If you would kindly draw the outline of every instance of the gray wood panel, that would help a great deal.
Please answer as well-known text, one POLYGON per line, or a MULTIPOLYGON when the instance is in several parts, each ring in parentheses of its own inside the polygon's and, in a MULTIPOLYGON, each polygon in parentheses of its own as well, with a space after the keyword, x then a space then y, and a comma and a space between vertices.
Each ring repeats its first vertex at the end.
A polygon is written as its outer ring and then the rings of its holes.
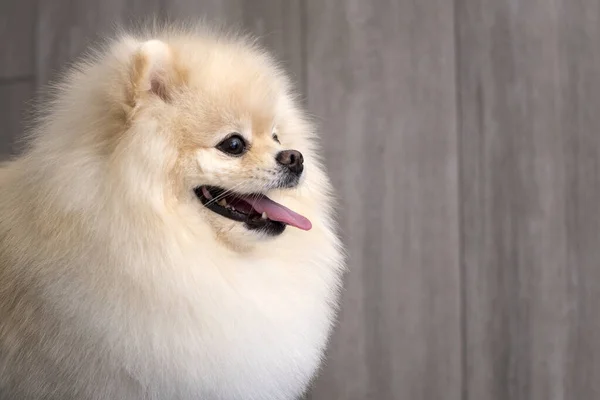
POLYGON ((275 1, 271 0, 255 0, 251 1, 237 0, 171 0, 165 3, 164 11, 170 20, 199 21, 203 19, 212 24, 219 24, 259 36, 261 44, 274 53, 277 58, 290 75, 301 94, 304 88, 303 35, 303 8, 300 0, 275 1))
POLYGON ((465 262, 467 371, 466 378, 467 400, 499 400, 600 399, 600 236, 600 114, 600 54, 598 50, 600 4, 595 0, 574 0, 508 2, 492 0, 462 0, 458 2, 460 104, 462 124, 461 134, 462 214, 465 262))
POLYGON ((21 137, 26 125, 27 118, 31 109, 31 104, 30 100, 33 94, 33 87, 34 85, 32 80, 26 80, 0 84, 0 121, 1 125, 0 132, 0 160, 4 159, 10 154, 15 154, 13 153, 21 147, 15 145, 15 140, 21 137))
POLYGON ((244 13, 243 0, 164 0, 164 11, 170 20, 185 21, 205 20, 213 24, 224 24, 228 26, 232 25, 237 27, 241 27, 244 19, 244 13))
POLYGON ((132 23, 152 18, 160 11, 160 0, 80 0, 76 1, 66 0, 39 1, 39 5, 36 35, 36 74, 39 85, 44 85, 64 69, 66 65, 83 52, 91 42, 100 39, 103 35, 112 34, 115 27, 128 26, 132 23))
POLYGON ((260 38, 260 42, 273 52, 293 80, 301 96, 305 91, 304 43, 303 39, 305 18, 303 3, 299 0, 274 1, 270 0, 255 0, 244 2, 244 28, 260 38))
POLYGON ((33 35, 35 23, 35 12, 36 0, 5 0, 0 2, 0 39, 0 73, 0 79, 20 77, 30 77, 33 73, 33 65, 34 53, 33 55, 34 40, 33 35))
POLYGON ((309 107, 321 120, 327 161, 341 200, 340 219, 350 257, 350 268, 339 325, 331 346, 327 366, 312 394, 313 399, 455 400, 461 398, 460 278, 459 258, 458 175, 452 2, 438 0, 425 2, 397 1, 360 2, 307 0, 307 95, 309 107))

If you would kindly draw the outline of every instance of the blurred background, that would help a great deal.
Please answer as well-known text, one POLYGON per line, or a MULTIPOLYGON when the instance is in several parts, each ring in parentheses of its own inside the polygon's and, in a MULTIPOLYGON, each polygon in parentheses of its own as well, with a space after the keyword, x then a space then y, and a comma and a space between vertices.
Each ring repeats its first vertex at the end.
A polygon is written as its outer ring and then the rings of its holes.
POLYGON ((155 0, 0 0, 0 155, 15 152, 14 140, 23 132, 23 116, 34 93, 100 34, 119 24, 150 15, 176 18, 205 17, 227 21, 261 36, 263 43, 277 54, 295 80, 307 108, 320 124, 328 167, 341 199, 340 223, 351 261, 339 321, 329 349, 327 361, 308 398, 316 400, 356 399, 391 400, 600 400, 600 0, 155 0))

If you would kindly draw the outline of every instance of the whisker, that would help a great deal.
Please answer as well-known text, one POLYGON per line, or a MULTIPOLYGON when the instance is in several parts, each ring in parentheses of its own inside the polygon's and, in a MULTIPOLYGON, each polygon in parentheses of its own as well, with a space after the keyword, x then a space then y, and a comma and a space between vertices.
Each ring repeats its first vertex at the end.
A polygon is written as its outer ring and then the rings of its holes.
POLYGON ((250 206, 253 206, 260 197, 263 196, 263 193, 272 188, 277 186, 277 184, 274 185, 270 180, 269 182, 263 182, 259 190, 257 191, 253 191, 249 194, 243 194, 236 191, 236 189, 244 186, 246 182, 239 183, 228 189, 224 189, 222 193, 210 199, 204 206, 209 206, 215 203, 228 196, 231 197, 230 203, 243 198, 245 198, 250 202, 250 206))
POLYGON ((240 186, 244 184, 243 182, 235 185, 232 188, 224 190, 223 192, 209 200, 204 206, 208 206, 214 203, 219 201, 240 186))

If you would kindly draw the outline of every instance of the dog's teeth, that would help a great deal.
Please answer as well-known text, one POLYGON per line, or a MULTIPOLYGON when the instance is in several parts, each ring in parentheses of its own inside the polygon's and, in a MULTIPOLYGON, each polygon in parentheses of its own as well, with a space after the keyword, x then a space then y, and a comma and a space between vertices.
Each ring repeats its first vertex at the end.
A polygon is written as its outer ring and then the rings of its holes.
POLYGON ((262 219, 267 219, 267 215, 266 212, 263 212, 261 216, 262 219))
POLYGON ((227 206, 227 202, 225 198, 222 198, 222 199, 218 201, 218 204, 223 207, 226 207, 227 206))

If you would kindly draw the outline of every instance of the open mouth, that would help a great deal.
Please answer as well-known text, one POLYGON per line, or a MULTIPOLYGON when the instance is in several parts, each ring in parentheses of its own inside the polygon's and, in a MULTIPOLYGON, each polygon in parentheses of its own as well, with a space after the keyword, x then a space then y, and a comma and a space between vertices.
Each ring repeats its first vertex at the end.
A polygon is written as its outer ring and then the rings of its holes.
POLYGON ((309 230, 313 227, 311 223, 307 218, 272 200, 265 195, 261 194, 240 194, 216 187, 212 186, 202 186, 195 189, 196 196, 200 199, 201 203, 210 210, 226 218, 236 221, 244 223, 247 229, 254 230, 260 230, 272 235, 276 235, 282 233, 287 225, 293 226, 303 230, 309 230))

